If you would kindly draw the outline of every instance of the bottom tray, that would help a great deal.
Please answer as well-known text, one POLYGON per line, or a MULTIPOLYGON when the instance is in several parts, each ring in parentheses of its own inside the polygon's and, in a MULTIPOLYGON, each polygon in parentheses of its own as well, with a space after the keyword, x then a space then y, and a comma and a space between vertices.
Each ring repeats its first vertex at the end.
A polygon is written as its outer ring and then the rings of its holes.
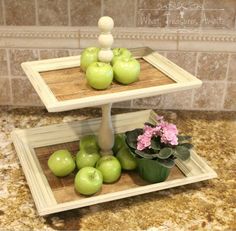
MULTIPOLYGON (((14 144, 34 200, 39 214, 44 215, 100 203, 142 194, 196 182, 213 178, 217 176, 215 172, 192 150, 190 160, 186 161, 176 161, 176 165, 171 171, 171 173, 166 181, 161 183, 150 184, 141 179, 136 172, 123 172, 119 181, 113 184, 103 184, 102 190, 92 196, 83 196, 76 193, 74 189, 74 173, 64 178, 58 178, 53 175, 48 168, 47 161, 52 152, 59 149, 67 149, 75 154, 79 148, 79 138, 88 134, 97 134, 100 123, 100 118, 88 120, 48 126, 44 127, 13 131, 12 136, 14 144)), ((138 127, 142 127, 145 121, 154 122, 157 115, 152 111, 148 110, 143 111, 116 115, 112 117, 115 133, 121 133, 138 127)))

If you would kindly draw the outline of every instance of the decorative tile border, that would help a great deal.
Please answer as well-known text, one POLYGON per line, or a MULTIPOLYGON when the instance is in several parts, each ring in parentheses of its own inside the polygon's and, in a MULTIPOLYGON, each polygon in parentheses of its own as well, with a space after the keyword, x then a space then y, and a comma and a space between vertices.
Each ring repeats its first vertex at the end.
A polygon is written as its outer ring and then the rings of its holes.
MULTIPOLYGON (((118 28, 113 31, 115 40, 117 44, 124 43, 131 41, 133 46, 145 46, 149 46, 154 49, 167 50, 183 50, 206 51, 227 51, 236 52, 236 31, 230 30, 185 30, 177 29, 133 28, 118 28)), ((0 47, 9 48, 16 47, 39 48, 75 48, 84 47, 92 42, 92 40, 96 40, 99 33, 96 27, 16 27, 4 27, 0 27, 0 47)))

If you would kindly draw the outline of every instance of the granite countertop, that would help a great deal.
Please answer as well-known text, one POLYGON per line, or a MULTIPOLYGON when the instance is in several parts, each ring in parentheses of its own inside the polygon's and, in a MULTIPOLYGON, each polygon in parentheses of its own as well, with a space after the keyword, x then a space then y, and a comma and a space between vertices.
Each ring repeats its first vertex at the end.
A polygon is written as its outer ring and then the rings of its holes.
MULTIPOLYGON (((27 128, 77 120, 100 116, 100 110, 95 108, 61 113, 48 113, 42 108, 14 109, 4 107, 0 109, 0 230, 30 230, 34 229, 41 230, 151 230, 236 230, 236 182, 235 178, 236 172, 236 112, 160 111, 158 113, 166 116, 169 121, 175 122, 182 131, 193 136, 193 143, 198 154, 206 159, 207 163, 217 172, 218 178, 202 182, 134 197, 55 214, 45 217, 38 217, 32 197, 17 157, 16 152, 10 138, 10 132, 15 128, 27 128)), ((129 110, 115 109, 112 113, 123 113, 129 110)))

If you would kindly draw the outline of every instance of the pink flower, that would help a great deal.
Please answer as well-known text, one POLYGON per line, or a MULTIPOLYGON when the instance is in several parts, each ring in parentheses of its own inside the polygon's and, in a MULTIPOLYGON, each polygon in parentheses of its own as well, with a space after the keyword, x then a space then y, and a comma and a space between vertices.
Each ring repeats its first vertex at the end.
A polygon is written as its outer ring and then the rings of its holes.
POLYGON ((162 131, 161 138, 161 142, 166 144, 177 145, 178 143, 178 139, 177 134, 178 136, 178 131, 176 127, 176 125, 169 123, 165 122, 161 122, 160 125, 162 129, 160 130, 162 131))
POLYGON ((146 148, 149 147, 150 147, 151 143, 151 137, 148 136, 144 133, 143 135, 139 135, 137 139, 138 143, 137 141, 137 149, 141 151, 146 148))
POLYGON ((167 144, 174 145, 178 145, 178 139, 177 134, 178 136, 178 131, 176 125, 169 123, 168 123, 164 121, 162 116, 158 116, 157 120, 159 121, 159 125, 158 123, 155 127, 148 126, 150 125, 145 125, 143 131, 144 131, 143 134, 138 136, 137 141, 137 149, 141 151, 145 149, 146 148, 151 148, 151 139, 154 137, 158 137, 158 135, 161 139, 161 142, 167 144))
POLYGON ((144 132, 145 136, 150 137, 152 137, 154 132, 153 128, 151 126, 145 125, 143 131, 144 129, 144 132))
POLYGON ((156 121, 161 121, 159 122, 163 121, 164 117, 162 116, 157 115, 156 119, 158 120, 156 121))

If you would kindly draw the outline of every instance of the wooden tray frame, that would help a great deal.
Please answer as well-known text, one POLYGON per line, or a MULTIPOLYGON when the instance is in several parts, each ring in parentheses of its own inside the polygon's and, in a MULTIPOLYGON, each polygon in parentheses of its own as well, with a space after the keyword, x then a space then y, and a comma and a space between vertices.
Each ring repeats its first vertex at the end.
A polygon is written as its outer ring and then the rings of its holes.
MULTIPOLYGON (((52 125, 44 127, 34 128, 22 130, 19 129, 12 132, 12 138, 19 158, 28 183, 39 214, 44 215, 68 210, 105 202, 133 196, 174 187, 201 181, 217 177, 215 171, 210 168, 203 159, 198 156, 194 151, 192 151, 190 160, 184 162, 182 161, 176 161, 177 167, 183 172, 186 177, 181 179, 176 179, 159 183, 147 185, 116 192, 93 196, 83 199, 61 203, 57 203, 46 177, 43 172, 34 150, 35 148, 75 141, 79 141, 80 137, 89 134, 97 134, 100 124, 100 118, 93 119, 76 122, 52 125)), ((154 122, 157 114, 150 110, 122 114, 112 116, 112 122, 114 126, 115 133, 119 133, 139 127, 142 127, 145 121, 154 122)))
POLYGON ((73 99, 58 101, 53 93, 40 74, 42 72, 76 67, 80 66, 80 56, 76 56, 52 59, 37 61, 33 61, 22 63, 22 67, 39 96, 49 112, 56 112, 69 110, 100 105, 134 99, 146 97, 168 93, 176 91, 190 89, 200 87, 202 83, 201 81, 166 58, 155 52, 149 48, 144 47, 142 48, 130 49, 133 54, 136 58, 142 58, 151 64, 171 79, 175 81, 175 83, 142 88, 106 94, 89 96, 88 97, 73 99))

